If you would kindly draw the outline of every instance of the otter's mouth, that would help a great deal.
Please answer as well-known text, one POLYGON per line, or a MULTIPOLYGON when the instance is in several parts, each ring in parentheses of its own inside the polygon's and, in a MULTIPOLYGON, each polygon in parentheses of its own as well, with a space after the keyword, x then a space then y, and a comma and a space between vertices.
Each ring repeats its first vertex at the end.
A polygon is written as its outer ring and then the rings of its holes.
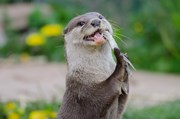
POLYGON ((84 38, 82 39, 86 41, 91 41, 99 43, 97 42, 104 42, 105 40, 105 39, 102 32, 104 32, 100 29, 99 29, 97 30, 92 34, 87 36, 82 37, 84 38))

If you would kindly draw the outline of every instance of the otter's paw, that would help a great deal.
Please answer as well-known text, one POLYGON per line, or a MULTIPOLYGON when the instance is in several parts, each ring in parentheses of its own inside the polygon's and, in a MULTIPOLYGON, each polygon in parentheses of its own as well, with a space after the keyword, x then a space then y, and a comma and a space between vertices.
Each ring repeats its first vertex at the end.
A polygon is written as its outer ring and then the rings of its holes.
POLYGON ((121 54, 119 49, 118 48, 114 48, 114 53, 117 61, 117 65, 122 66, 120 67, 124 67, 125 66, 125 62, 122 54, 121 54))

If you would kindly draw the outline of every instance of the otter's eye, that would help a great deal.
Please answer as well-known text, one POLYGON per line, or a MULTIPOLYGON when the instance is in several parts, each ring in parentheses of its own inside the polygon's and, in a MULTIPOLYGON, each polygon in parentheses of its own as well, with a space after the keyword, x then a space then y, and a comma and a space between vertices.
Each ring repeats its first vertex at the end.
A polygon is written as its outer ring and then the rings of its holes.
POLYGON ((77 23, 77 26, 82 26, 86 23, 83 21, 81 21, 77 23))
POLYGON ((97 16, 100 18, 98 19, 102 19, 105 18, 101 15, 97 16))

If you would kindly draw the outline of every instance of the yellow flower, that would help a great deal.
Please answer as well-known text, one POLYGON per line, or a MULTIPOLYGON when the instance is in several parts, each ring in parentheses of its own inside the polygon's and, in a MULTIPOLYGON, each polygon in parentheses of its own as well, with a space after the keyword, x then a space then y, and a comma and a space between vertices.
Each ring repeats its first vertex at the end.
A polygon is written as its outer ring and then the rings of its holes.
POLYGON ((30 113, 29 118, 30 119, 46 119, 46 113, 43 111, 34 111, 30 113))
POLYGON ((53 119, 56 119, 57 117, 57 113, 55 112, 49 112, 49 115, 48 116, 53 119))
POLYGON ((45 36, 49 37, 54 36, 58 36, 62 34, 62 29, 63 29, 61 25, 57 24, 49 24, 44 26, 40 29, 40 33, 41 33, 45 36))
POLYGON ((9 102, 5 104, 5 110, 6 112, 11 111, 15 109, 16 109, 16 104, 13 102, 9 102))
POLYGON ((20 119, 20 116, 16 113, 12 112, 14 113, 10 113, 7 117, 7 119, 20 119))
POLYGON ((45 43, 45 39, 44 38, 41 34, 37 33, 33 33, 29 35, 26 40, 26 44, 30 46, 39 46, 44 44, 45 43))

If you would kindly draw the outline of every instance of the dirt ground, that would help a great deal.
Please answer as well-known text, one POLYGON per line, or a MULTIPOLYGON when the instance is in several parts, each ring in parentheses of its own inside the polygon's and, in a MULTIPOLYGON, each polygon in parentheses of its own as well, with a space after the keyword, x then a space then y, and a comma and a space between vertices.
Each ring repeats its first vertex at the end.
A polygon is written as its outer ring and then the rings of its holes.
MULTIPOLYGON (((65 64, 51 63, 38 62, 24 63, 2 63, 1 61, 0 66, 0 100, 4 101, 11 100, 29 101, 30 100, 43 100, 41 99, 50 100, 54 99, 61 100, 65 89, 65 78, 67 69, 65 64)), ((130 93, 129 104, 134 105, 139 105, 143 106, 150 105, 165 101, 180 99, 180 75, 160 74, 141 71, 136 71, 132 73, 130 85, 130 93)))

